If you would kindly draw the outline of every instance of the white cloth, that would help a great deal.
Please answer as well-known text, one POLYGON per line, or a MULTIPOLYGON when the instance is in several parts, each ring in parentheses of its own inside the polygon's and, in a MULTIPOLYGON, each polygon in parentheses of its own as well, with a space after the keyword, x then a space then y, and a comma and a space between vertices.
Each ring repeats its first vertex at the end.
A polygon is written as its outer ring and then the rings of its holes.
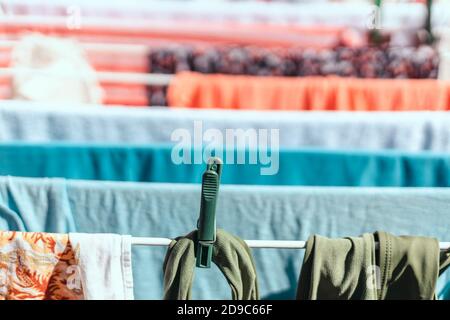
POLYGON ((24 37, 12 50, 11 67, 18 71, 12 77, 12 98, 20 100, 85 103, 93 104, 102 102, 102 91, 96 78, 96 74, 87 61, 81 48, 72 40, 49 37, 41 35, 32 35, 24 37))
POLYGON ((421 151, 426 150, 440 152, 450 151, 450 112, 296 112, 282 111, 204 110, 166 108, 130 108, 95 106, 82 108, 72 104, 57 104, 16 101, 0 101, 0 141, 54 142, 58 141, 71 142, 112 143, 171 143, 171 135, 177 129, 185 129, 194 137, 194 121, 200 121, 203 133, 210 129, 219 130, 224 136, 227 129, 279 129, 279 148, 292 148, 311 147, 316 148, 378 150, 387 149, 409 151, 421 151))
POLYGON ((84 294, 85 300, 133 300, 133 280, 131 264, 131 236, 125 235, 124 236, 113 234, 97 234, 69 233, 69 238, 70 242, 78 256, 77 257, 78 263, 84 294))
POLYGON ((441 28, 438 33, 439 38, 439 52, 440 56, 439 73, 439 80, 450 80, 450 28, 446 28, 441 28))

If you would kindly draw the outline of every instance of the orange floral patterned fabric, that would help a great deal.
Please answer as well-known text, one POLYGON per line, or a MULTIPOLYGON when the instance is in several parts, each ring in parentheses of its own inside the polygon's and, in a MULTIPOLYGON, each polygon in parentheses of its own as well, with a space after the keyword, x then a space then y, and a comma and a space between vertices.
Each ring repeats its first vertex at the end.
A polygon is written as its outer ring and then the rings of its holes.
POLYGON ((0 300, 22 300, 26 299, 41 300, 75 300, 84 299, 81 279, 77 261, 77 248, 72 248, 67 234, 55 234, 35 232, 0 232, 0 300))

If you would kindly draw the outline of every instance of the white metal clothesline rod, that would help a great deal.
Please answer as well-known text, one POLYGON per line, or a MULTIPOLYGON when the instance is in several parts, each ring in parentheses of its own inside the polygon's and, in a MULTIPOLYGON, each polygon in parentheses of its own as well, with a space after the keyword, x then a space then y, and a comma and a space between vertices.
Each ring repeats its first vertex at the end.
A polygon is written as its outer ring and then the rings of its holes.
MULTIPOLYGON (((150 29, 167 30, 177 30, 178 26, 174 24, 168 24, 164 21, 158 21, 141 18, 123 18, 119 19, 112 17, 83 17, 82 24, 82 28, 98 28, 114 30, 146 30, 150 29)), ((7 26, 11 25, 15 26, 20 25, 18 26, 24 25, 28 27, 40 26, 51 27, 59 27, 69 30, 67 24, 67 16, 43 15, 26 15, 22 14, 20 15, 4 15, 0 16, 0 24, 7 26)), ((204 31, 208 31, 207 27, 204 31)))
MULTIPOLYGON (((152 46, 144 44, 115 43, 93 42, 82 42, 78 44, 84 49, 91 51, 106 51, 110 52, 131 53, 148 54, 152 46)), ((9 49, 13 49, 20 41, 18 40, 0 39, 0 48, 9 49)))
MULTIPOLYGON (((174 75, 170 74, 154 74, 146 73, 124 72, 106 72, 103 71, 99 72, 95 72, 95 76, 99 81, 129 84, 157 85, 164 86, 169 85, 174 75)), ((32 73, 50 77, 69 78, 78 78, 83 76, 83 73, 70 73, 52 72, 28 68, 0 68, 0 76, 10 76, 18 74, 28 74, 32 73)))
MULTIPOLYGON (((79 44, 83 49, 91 51, 102 51, 126 53, 139 53, 145 54, 149 53, 151 47, 150 45, 140 44, 116 43, 89 42, 80 42, 79 44)), ((12 49, 15 46, 21 41, 18 40, 0 39, 0 48, 12 49)))
MULTIPOLYGON (((288 241, 278 240, 274 241, 260 240, 245 240, 248 246, 254 248, 271 248, 302 249, 306 247, 306 241, 288 241)), ((168 238, 152 238, 136 237, 132 237, 132 245, 155 246, 168 246, 172 240, 168 238)))
MULTIPOLYGON (((252 248, 263 248, 286 249, 305 249, 306 245, 306 241, 300 241, 278 240, 245 240, 247 245, 252 248)), ((171 243, 172 239, 166 238, 153 238, 137 237, 133 237, 131 241, 132 245, 153 246, 167 246, 171 243)), ((450 249, 450 242, 440 242, 439 246, 441 250, 446 250, 450 249)))

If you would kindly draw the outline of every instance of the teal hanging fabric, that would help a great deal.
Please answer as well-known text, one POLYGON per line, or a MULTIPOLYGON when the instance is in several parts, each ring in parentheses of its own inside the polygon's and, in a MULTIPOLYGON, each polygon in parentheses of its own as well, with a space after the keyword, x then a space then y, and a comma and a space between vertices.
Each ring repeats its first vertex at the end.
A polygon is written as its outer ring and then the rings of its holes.
MULTIPOLYGON (((330 151, 307 149, 282 149, 277 153, 273 151, 269 158, 261 159, 261 155, 250 150, 242 152, 234 150, 229 154, 223 154, 224 166, 221 184, 277 185, 335 186, 450 187, 450 156, 446 154, 421 153, 330 151), (235 164, 238 157, 244 156, 244 164, 235 164), (226 156, 230 155, 235 157, 233 165, 226 156), (250 163, 249 158, 256 156, 256 163, 250 163)), ((22 144, 0 144, 0 175, 6 175, 28 177, 57 177, 73 179, 147 182, 200 183, 204 167, 201 151, 189 149, 186 158, 192 161, 178 164, 179 159, 174 159, 172 145, 162 145, 137 146, 129 145, 87 145, 65 144, 22 144), (199 153, 201 159, 195 159, 199 153)))

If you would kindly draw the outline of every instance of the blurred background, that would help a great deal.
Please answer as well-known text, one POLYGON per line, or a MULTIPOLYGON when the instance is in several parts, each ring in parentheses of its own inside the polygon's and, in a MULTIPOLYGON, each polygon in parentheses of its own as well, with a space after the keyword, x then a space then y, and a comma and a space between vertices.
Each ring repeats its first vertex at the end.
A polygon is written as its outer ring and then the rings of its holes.
POLYGON ((445 0, 425 1, 362 0, 334 1, 274 1, 176 0, 154 1, 61 0, 57 1, 9 0, 0 2, 0 99, 56 100, 71 92, 65 99, 74 99, 75 94, 69 84, 55 96, 55 84, 40 89, 37 78, 55 82, 57 75, 71 74, 70 83, 78 89, 81 101, 111 105, 150 106, 177 105, 179 101, 169 98, 167 90, 174 76, 182 72, 191 71, 203 74, 298 77, 315 76, 331 76, 386 79, 445 79, 449 77, 448 64, 449 37, 448 32, 450 2, 445 0))

